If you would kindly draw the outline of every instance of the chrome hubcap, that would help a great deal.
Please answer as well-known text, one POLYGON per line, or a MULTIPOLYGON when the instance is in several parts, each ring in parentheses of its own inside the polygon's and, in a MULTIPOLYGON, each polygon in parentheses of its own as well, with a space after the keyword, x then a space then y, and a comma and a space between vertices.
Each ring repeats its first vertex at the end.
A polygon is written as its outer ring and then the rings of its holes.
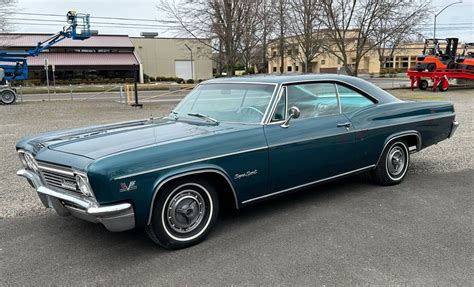
POLYGON ((6 93, 3 93, 2 97, 4 101, 9 102, 13 99, 13 97, 12 93, 8 92, 4 92, 6 93))
POLYGON ((397 146, 394 146, 390 151, 387 157, 387 166, 388 170, 391 175, 396 176, 400 175, 403 171, 405 166, 406 160, 406 156, 401 147, 397 146))
POLYGON ((206 206, 204 199, 197 191, 191 190, 183 190, 174 195, 170 201, 167 210, 167 221, 170 227, 175 231, 179 233, 188 233, 195 229, 201 222, 205 214, 206 206))

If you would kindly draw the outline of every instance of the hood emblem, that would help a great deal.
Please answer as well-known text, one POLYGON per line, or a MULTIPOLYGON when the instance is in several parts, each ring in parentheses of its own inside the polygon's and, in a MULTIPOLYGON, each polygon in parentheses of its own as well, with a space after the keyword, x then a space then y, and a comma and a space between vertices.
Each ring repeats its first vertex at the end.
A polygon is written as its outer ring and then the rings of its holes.
POLYGON ((120 187, 119 191, 122 192, 127 192, 132 191, 137 189, 136 181, 130 181, 128 184, 124 182, 122 183, 120 183, 120 187))

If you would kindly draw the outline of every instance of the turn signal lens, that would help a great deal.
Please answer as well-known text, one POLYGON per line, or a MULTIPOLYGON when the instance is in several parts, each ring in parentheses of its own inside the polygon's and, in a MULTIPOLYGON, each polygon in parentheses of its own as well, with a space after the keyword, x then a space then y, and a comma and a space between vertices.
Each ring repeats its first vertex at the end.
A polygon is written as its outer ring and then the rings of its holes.
POLYGON ((92 197, 93 195, 91 188, 88 182, 87 178, 81 175, 76 175, 76 181, 80 190, 85 196, 92 197))

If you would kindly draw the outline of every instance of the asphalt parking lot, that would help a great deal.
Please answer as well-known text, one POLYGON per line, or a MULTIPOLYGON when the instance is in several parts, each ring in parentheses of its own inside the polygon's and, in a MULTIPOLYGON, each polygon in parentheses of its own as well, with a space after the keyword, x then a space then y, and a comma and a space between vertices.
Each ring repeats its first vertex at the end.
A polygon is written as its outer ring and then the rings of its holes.
POLYGON ((409 174, 402 184, 392 187, 381 187, 362 181, 355 177, 313 188, 225 214, 207 240, 195 247, 173 252, 166 251, 154 246, 143 231, 137 230, 121 233, 109 233, 103 227, 71 218, 61 218, 43 208, 34 192, 24 180, 14 176, 20 164, 14 149, 15 142, 24 136, 44 131, 164 115, 172 109, 173 103, 147 103, 143 109, 134 109, 109 100, 80 101, 32 102, 0 107, 0 167, 0 285, 251 285, 256 284, 275 285, 406 285, 471 286, 473 280, 473 224, 474 151, 472 143, 474 139, 474 90, 454 90, 442 93, 401 90, 393 90, 392 93, 404 99, 428 100, 448 100, 454 102, 460 127, 453 138, 413 155, 409 174))

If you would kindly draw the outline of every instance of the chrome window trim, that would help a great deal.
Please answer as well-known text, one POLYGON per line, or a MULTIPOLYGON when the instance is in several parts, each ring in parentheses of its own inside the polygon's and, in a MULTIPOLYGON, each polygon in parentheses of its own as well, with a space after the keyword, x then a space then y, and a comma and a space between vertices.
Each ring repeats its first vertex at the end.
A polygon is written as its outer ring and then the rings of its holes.
POLYGON ((225 173, 215 169, 201 169, 199 170, 198 170, 177 174, 166 178, 161 181, 160 182, 154 192, 153 195, 150 206, 149 213, 148 223, 146 224, 150 225, 151 223, 153 211, 153 205, 155 201, 158 192, 163 186, 165 184, 170 181, 178 178, 196 174, 211 172, 218 174, 224 177, 230 186, 234 196, 235 205, 238 210, 239 206, 235 189, 232 183, 229 178, 225 173))
POLYGON ((219 158, 235 155, 244 153, 268 149, 268 146, 263 146, 265 147, 261 147, 250 149, 244 150, 218 155, 194 160, 165 166, 147 170, 143 171, 116 177, 112 180, 118 180, 122 179, 136 176, 152 172, 154 172, 167 169, 185 165, 206 161, 214 159, 219 158))
MULTIPOLYGON (((275 93, 279 90, 278 88, 279 84, 278 83, 266 82, 262 82, 242 81, 218 81, 216 82, 205 82, 201 83, 193 89, 193 90, 197 88, 198 86, 202 85, 223 84, 245 84, 266 85, 273 85, 274 89, 269 99, 269 101, 266 108, 261 120, 260 123, 251 123, 253 124, 257 124, 264 125, 265 123, 265 118, 272 103, 272 101, 275 97, 275 93)), ((183 101, 186 97, 185 98, 179 102, 183 101)))
POLYGON ((242 202, 242 204, 246 204, 255 201, 263 199, 280 194, 282 194, 288 192, 292 190, 303 188, 315 184, 330 180, 340 177, 348 175, 361 171, 368 169, 374 168, 376 165, 371 165, 369 166, 368 166, 351 171, 347 172, 337 175, 318 180, 307 183, 293 187, 282 190, 268 194, 249 199, 242 202))
POLYGON ((275 110, 271 115, 269 124, 276 124, 276 123, 280 124, 284 122, 285 122, 287 115, 288 107, 288 103, 287 90, 286 86, 284 86, 279 89, 279 90, 276 101, 275 110), (283 95, 285 95, 285 105, 284 118, 283 120, 275 121, 273 123, 272 119, 273 117, 276 112, 276 108, 278 105, 283 95))
MULTIPOLYGON (((325 82, 334 84, 337 86, 336 84, 340 83, 347 86, 360 91, 371 98, 374 102, 374 104, 378 104, 379 100, 371 95, 363 89, 354 85, 343 80, 337 79, 313 79, 309 80, 301 80, 289 81, 283 82, 279 84, 279 90, 281 90, 283 86, 290 84, 307 83, 316 83, 325 82)), ((267 125, 273 123, 270 121, 272 117, 275 112, 276 106, 278 101, 274 101, 268 115, 267 115, 265 123, 262 124, 267 125)))
POLYGON ((421 150, 422 148, 422 140, 421 136, 419 132, 415 130, 408 130, 406 131, 405 131, 390 135, 387 139, 380 153, 380 155, 376 163, 376 165, 379 163, 383 154, 383 153, 388 145, 390 143, 394 140, 399 138, 411 135, 415 135, 417 138, 417 151, 421 150))

